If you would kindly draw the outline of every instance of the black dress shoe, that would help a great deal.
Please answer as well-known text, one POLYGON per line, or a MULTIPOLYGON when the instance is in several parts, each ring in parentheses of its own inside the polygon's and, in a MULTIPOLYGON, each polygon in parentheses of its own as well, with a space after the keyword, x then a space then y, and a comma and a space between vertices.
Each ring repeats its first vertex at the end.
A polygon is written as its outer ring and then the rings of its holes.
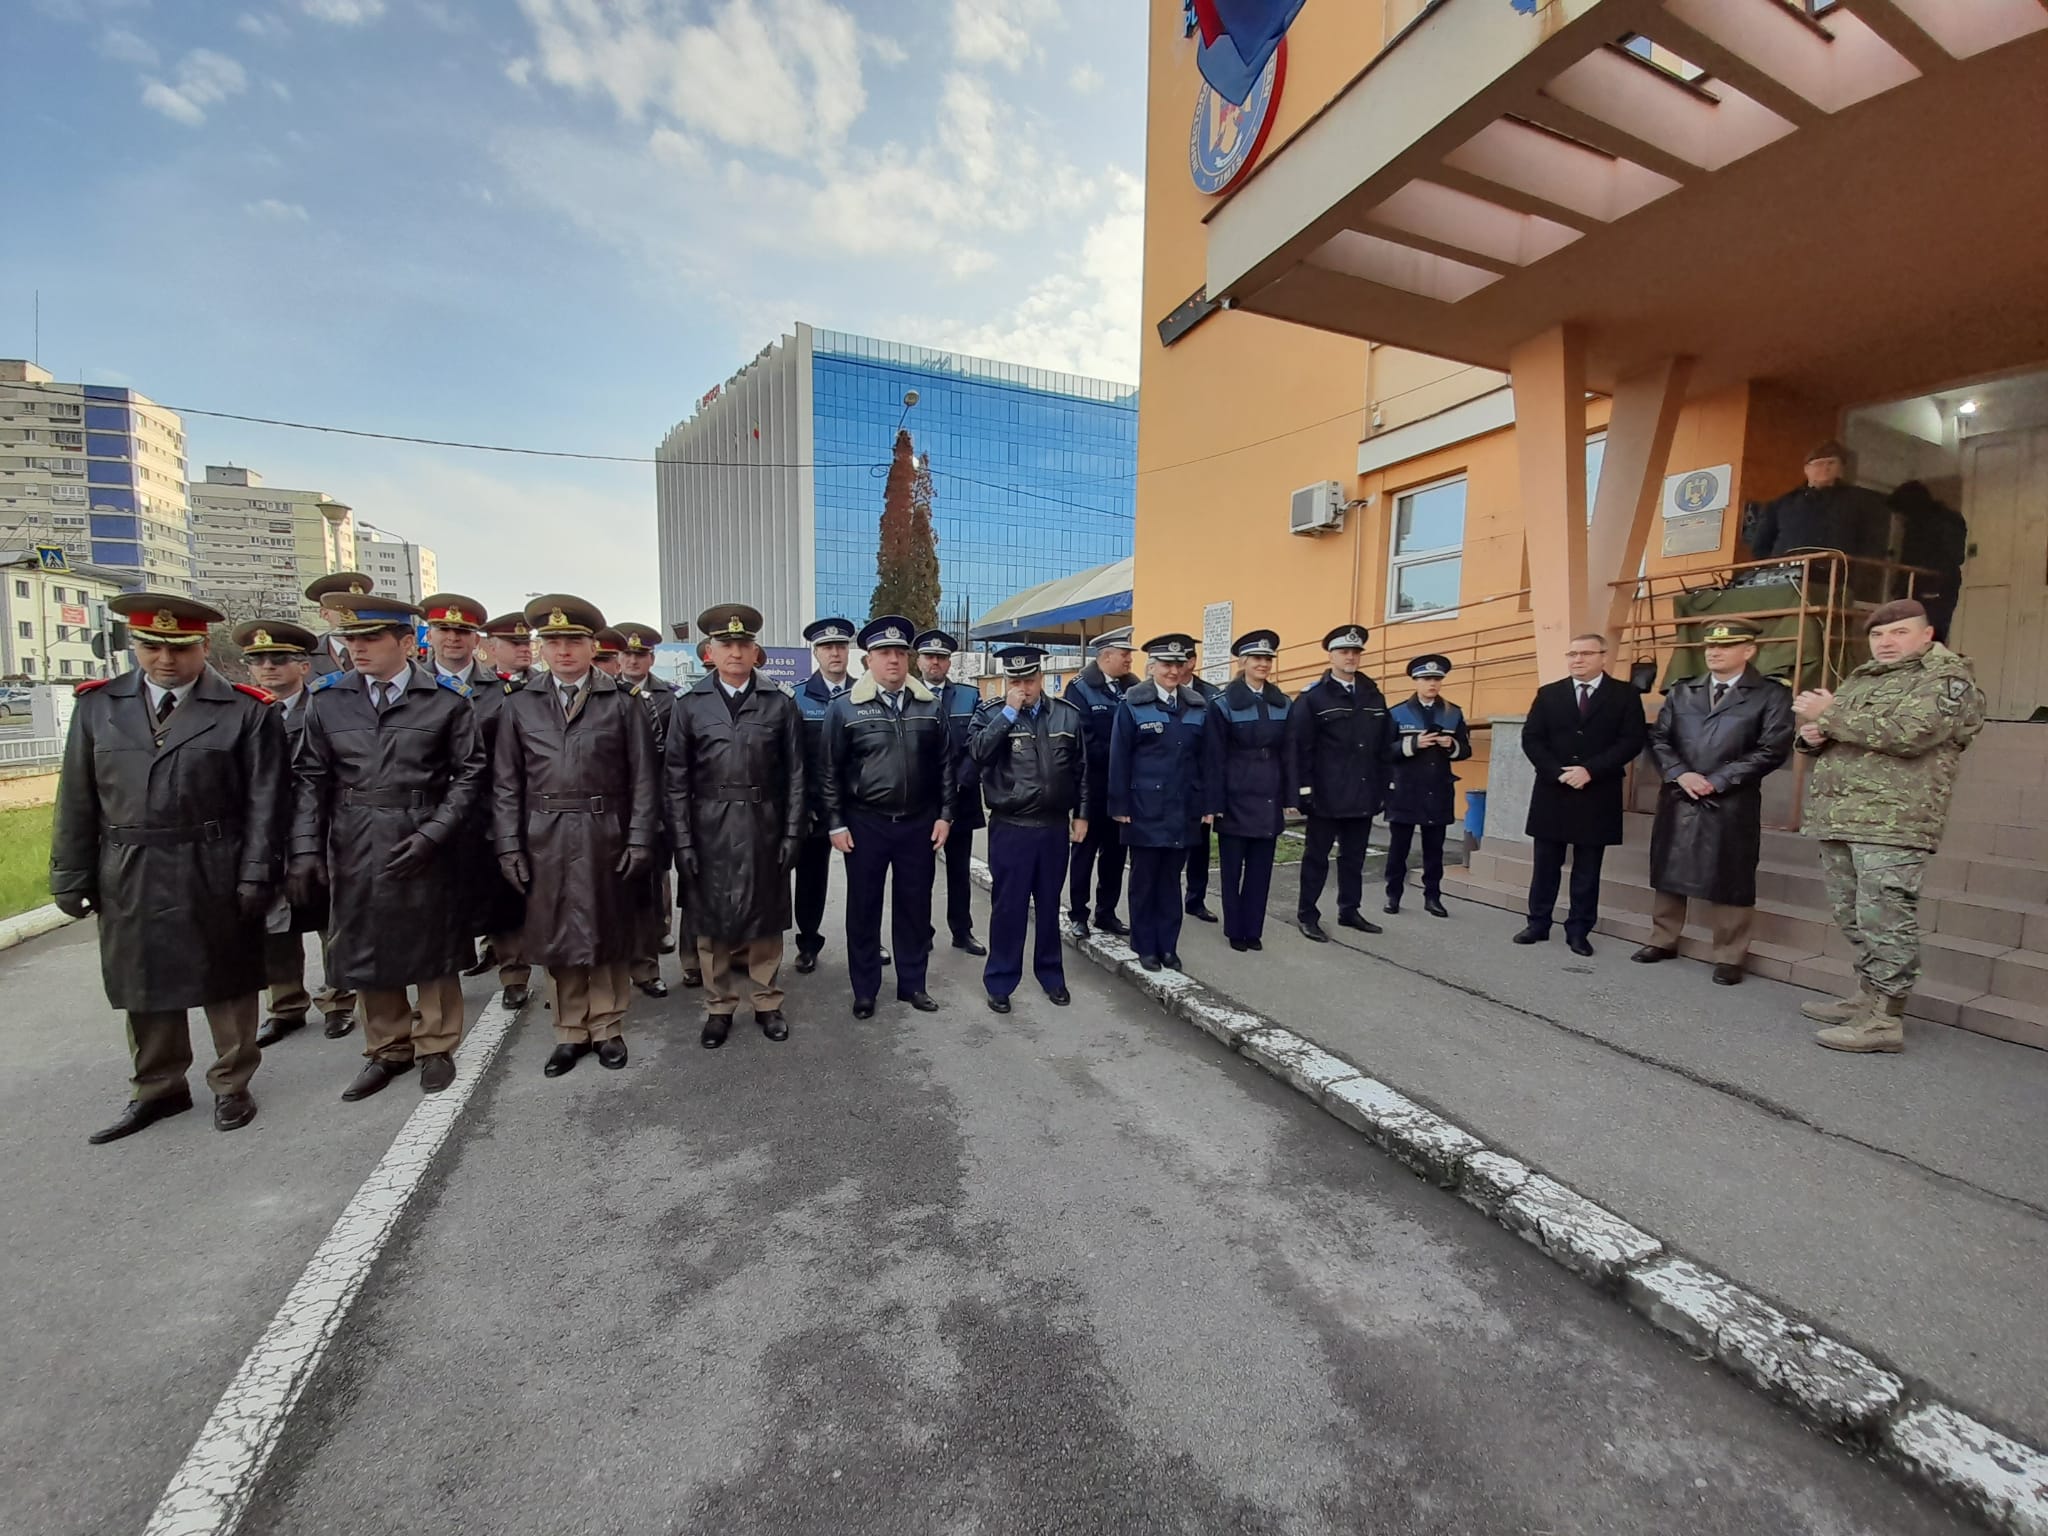
POLYGON ((787 1040, 789 1033, 788 1025, 780 1009, 756 1013, 756 1019, 765 1037, 771 1041, 779 1042, 787 1040))
POLYGON ((1529 924, 1514 935, 1512 942, 1519 945, 1531 945, 1548 941, 1550 935, 1549 928, 1529 924))
POLYGON ((726 1042, 732 1022, 731 1016, 708 1015, 703 1023, 700 1039, 701 1046, 706 1049, 720 1049, 726 1042))
POLYGON ((1048 1000, 1056 1006, 1065 1007, 1071 1004, 1071 994, 1069 990, 1063 987, 1056 989, 1049 989, 1046 993, 1048 1000))
POLYGON ((443 1091, 455 1081, 456 1069, 450 1052, 425 1053, 417 1058, 420 1074, 420 1086, 424 1093, 437 1093, 443 1091))
POLYGON ((669 989, 665 981, 658 977, 648 981, 635 983, 639 990, 648 997, 656 999, 666 998, 669 994, 669 989))
POLYGON ((303 1027, 306 1021, 303 1016, 296 1019, 289 1019, 274 1016, 267 1018, 256 1034, 255 1042, 259 1048, 267 1048, 278 1043, 287 1035, 303 1027))
POLYGON ((1251 951, 1258 952, 1262 952, 1263 948, 1262 940, 1258 939, 1247 940, 1247 946, 1251 951))
POLYGON ((1668 948, 1652 945, 1645 945, 1632 953, 1630 958, 1633 963, 1652 964, 1675 958, 1679 952, 1674 948, 1668 948))
POLYGON ((1573 954, 1585 957, 1593 957, 1594 951, 1589 941, 1583 936, 1574 936, 1568 935, 1566 939, 1566 946, 1573 954))
POLYGON ((462 969, 461 974, 466 977, 472 977, 483 974, 494 968, 496 963, 494 955, 488 946, 484 946, 477 952, 476 957, 470 965, 462 969))
POLYGON ((1389 899, 1383 904, 1383 912, 1389 915, 1398 915, 1400 908, 1399 900, 1389 899))
POLYGON ((868 1020, 874 1018, 876 1011, 876 1000, 872 998, 858 998, 854 1001, 852 1009, 853 1017, 859 1020, 868 1020))
POLYGON ((1084 917, 1070 914, 1067 923, 1067 931, 1073 938, 1084 939, 1090 935, 1090 926, 1088 920, 1084 917))
POLYGON ((808 952, 800 950, 796 958, 795 969, 799 974, 810 974, 816 970, 818 957, 816 952, 808 952))
POLYGON ((224 1132, 242 1128, 255 1118, 258 1106, 246 1089, 229 1094, 216 1096, 213 1121, 216 1130, 224 1132))
POLYGON ((1139 957, 1140 967, 1149 972, 1159 972, 1162 968, 1162 962, 1161 957, 1154 955, 1144 955, 1139 957))
POLYGON ((658 947, 659 953, 664 955, 675 953, 677 948, 676 942, 671 938, 663 938, 658 947))
POLYGON ((1009 998, 990 995, 986 998, 989 1011, 997 1014, 1006 1015, 1012 1013, 1012 1005, 1009 998))
POLYGON ((1161 957, 1163 965, 1168 969, 1176 971, 1183 971, 1184 967, 1181 957, 1175 952, 1170 952, 1161 957))
POLYGON ((1108 917, 1097 916, 1093 925, 1097 931, 1114 936, 1127 937, 1130 931, 1127 926, 1112 915, 1108 917))
POLYGON ((1229 942, 1231 949, 1238 952, 1248 952, 1251 946, 1248 941, 1233 938, 1229 942))
POLYGON ((921 991, 905 996, 899 996, 899 1001, 907 1002, 914 1010, 927 1013, 939 1011, 940 1005, 927 993, 921 991))
POLYGON ((956 937, 953 941, 953 947, 974 956, 981 957, 987 954, 986 947, 977 940, 974 935, 970 933, 964 937, 956 937))
POLYGON ((411 1070, 413 1065, 412 1061, 389 1061, 372 1057, 349 1086, 342 1091, 341 1098, 348 1102, 357 1102, 382 1090, 395 1078, 411 1070))
POLYGON ((87 1137, 90 1144, 102 1145, 133 1135, 160 1120, 191 1109, 194 1105, 188 1088, 148 1099, 129 1101, 115 1122, 87 1137))
POLYGON ((1713 968, 1712 979, 1715 984, 1725 986, 1740 985, 1744 978, 1744 967, 1736 964, 1716 964, 1713 968))
POLYGON ((1203 903, 1187 904, 1185 908, 1186 915, 1193 917, 1200 921, 1213 923, 1218 921, 1217 916, 1203 903))
POLYGON ((606 1069, 617 1070, 624 1067, 628 1060, 628 1048, 622 1036, 613 1036, 597 1044, 596 1052, 600 1065, 606 1069))
POLYGON ((509 1011, 516 1012, 522 1009, 530 1001, 531 995, 530 987, 523 985, 512 985, 504 988, 502 995, 503 1006, 509 1011))
POLYGON ((693 968, 684 969, 680 977, 681 985, 688 989, 702 988, 704 981, 701 969, 693 968))
POLYGON ((337 1012, 326 1015, 324 1037, 331 1039, 344 1038, 354 1030, 356 1021, 353 1012, 337 1012))
POLYGON ((1315 919, 1304 919, 1297 922, 1297 927, 1304 937, 1315 943, 1330 943, 1328 935, 1315 919))
POLYGON ((1435 898, 1426 898, 1423 904, 1424 911, 1429 915, 1439 918, 1448 918, 1450 914, 1442 902, 1435 898))
POLYGON ((1338 926, 1373 935, 1384 933, 1382 926, 1372 923, 1357 912, 1339 914, 1338 926))
POLYGON ((557 1043, 544 1066, 544 1075, 548 1077, 558 1077, 574 1069, 581 1058, 591 1052, 592 1046, 587 1042, 557 1043))

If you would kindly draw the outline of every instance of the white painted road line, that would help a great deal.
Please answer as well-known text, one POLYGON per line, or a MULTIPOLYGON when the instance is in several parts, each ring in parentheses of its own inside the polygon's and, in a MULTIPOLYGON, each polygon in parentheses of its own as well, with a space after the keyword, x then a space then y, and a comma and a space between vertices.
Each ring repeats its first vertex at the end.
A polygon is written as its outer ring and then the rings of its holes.
POLYGON ((425 1095, 377 1166, 356 1192, 225 1391, 154 1512, 144 1536, 227 1536, 234 1531, 278 1442, 289 1414, 338 1332, 375 1261, 516 1019, 496 996, 485 1006, 457 1054, 457 1080, 438 1095, 425 1095))

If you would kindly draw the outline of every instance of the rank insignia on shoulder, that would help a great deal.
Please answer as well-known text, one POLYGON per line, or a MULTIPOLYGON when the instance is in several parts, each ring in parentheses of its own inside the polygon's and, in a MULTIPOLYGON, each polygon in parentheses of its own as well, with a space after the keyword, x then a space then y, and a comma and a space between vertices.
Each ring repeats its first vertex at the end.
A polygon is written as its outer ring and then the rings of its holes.
POLYGON ((113 679, 105 678, 82 680, 75 687, 75 694, 82 695, 106 686, 113 679))
POLYGON ((237 682, 230 684, 235 690, 263 704, 267 705, 275 702, 275 696, 263 689, 254 685, 237 682))
POLYGON ((338 671, 327 674, 310 684, 308 692, 318 692, 330 688, 350 674, 338 671))
POLYGON ((468 698, 472 696, 473 690, 468 683, 448 675, 436 673, 437 681, 439 686, 457 694, 461 697, 468 698))

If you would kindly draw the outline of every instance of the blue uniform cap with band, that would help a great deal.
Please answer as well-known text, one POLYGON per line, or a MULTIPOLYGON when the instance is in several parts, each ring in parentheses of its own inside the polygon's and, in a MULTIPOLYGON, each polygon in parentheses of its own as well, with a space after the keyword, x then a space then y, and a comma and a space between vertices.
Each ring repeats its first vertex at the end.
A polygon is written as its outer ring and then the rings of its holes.
POLYGON ((915 648, 918 654, 934 656, 953 656, 959 649, 959 642, 944 630, 932 629, 918 635, 915 641, 915 648))
POLYGON ((1448 658, 1439 654, 1426 654, 1412 659, 1407 666, 1407 675, 1414 679, 1436 678, 1440 679, 1448 675, 1453 666, 1448 658))
POLYGON ((1046 652, 1040 647, 1025 645, 1003 647, 994 653, 1000 675, 1009 679, 1026 679, 1040 674, 1046 652))
POLYGON ((814 645, 839 643, 850 644, 854 642, 856 635, 855 627, 850 619, 835 616, 816 619, 801 632, 806 644, 814 645))
POLYGON ((1197 642, 1193 636, 1183 633, 1169 633, 1155 638, 1145 643, 1143 649, 1152 660, 1169 663, 1180 663, 1192 660, 1197 648, 1197 642))
POLYGON ((1096 637, 1090 644, 1091 648, 1098 653, 1109 648, 1130 652, 1134 650, 1132 627, 1127 626, 1096 637))
POLYGON ((1237 638, 1231 646, 1232 655, 1239 658, 1252 657, 1276 657, 1280 646, 1280 638, 1276 632, 1262 629, 1249 632, 1237 638))
POLYGON ((1364 649, 1370 632, 1365 626, 1355 623, 1340 626, 1330 631, 1323 639, 1322 645, 1325 650, 1346 649, 1364 649))
POLYGON ((886 615, 873 618, 860 631, 856 641, 864 652, 882 648, 910 648, 916 632, 911 620, 899 615, 886 615))

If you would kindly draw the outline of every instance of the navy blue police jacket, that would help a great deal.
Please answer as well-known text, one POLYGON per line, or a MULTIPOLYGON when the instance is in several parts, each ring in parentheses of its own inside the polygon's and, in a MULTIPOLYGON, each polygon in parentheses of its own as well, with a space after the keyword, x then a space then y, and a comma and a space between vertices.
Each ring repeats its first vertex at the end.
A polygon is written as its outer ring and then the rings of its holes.
POLYGON ((825 720, 827 711, 835 695, 821 673, 815 672, 793 691, 802 720, 805 778, 805 837, 824 837, 830 830, 825 822, 824 781, 827 768, 825 753, 825 720))
POLYGON ((1178 708, 1167 709, 1155 684, 1143 682, 1127 692, 1119 706, 1112 731, 1108 773, 1108 810, 1111 816, 1130 818, 1120 825, 1123 844, 1134 847, 1186 848, 1206 838, 1201 801, 1202 746, 1209 710, 1190 689, 1183 687, 1178 708))
POLYGON ((1284 692, 1269 683, 1256 690, 1243 677, 1233 680, 1210 703, 1204 743, 1202 811, 1216 817, 1215 828, 1220 835, 1248 838, 1278 838, 1287 804, 1285 736, 1289 702, 1284 692))
POLYGON ((947 723, 949 739, 954 753, 955 795, 951 824, 954 834, 984 827, 986 823, 978 769, 969 749, 977 713, 983 701, 977 688, 965 682, 949 681, 931 690, 947 723))
POLYGON ((1288 715, 1288 787, 1297 808, 1321 818, 1370 818, 1378 812, 1385 780, 1385 748, 1391 732, 1386 704, 1377 684, 1360 673, 1350 692, 1327 674, 1295 698, 1288 715))
POLYGON ((1108 817, 1108 765, 1113 725, 1122 699, 1134 683, 1129 675, 1115 683, 1108 679, 1097 664, 1091 663, 1068 684, 1062 696, 1081 712, 1088 766, 1087 798, 1082 811, 1091 822, 1108 817))
POLYGON ((1449 825, 1455 818, 1455 795, 1458 778, 1451 765, 1472 757, 1468 726, 1459 706, 1441 698, 1427 704, 1413 695, 1390 711, 1392 729, 1386 750, 1390 767, 1384 808, 1387 822, 1428 826, 1449 825), (1449 749, 1433 746, 1417 750, 1413 744, 1418 736, 1429 733, 1453 735, 1457 746, 1449 749))

